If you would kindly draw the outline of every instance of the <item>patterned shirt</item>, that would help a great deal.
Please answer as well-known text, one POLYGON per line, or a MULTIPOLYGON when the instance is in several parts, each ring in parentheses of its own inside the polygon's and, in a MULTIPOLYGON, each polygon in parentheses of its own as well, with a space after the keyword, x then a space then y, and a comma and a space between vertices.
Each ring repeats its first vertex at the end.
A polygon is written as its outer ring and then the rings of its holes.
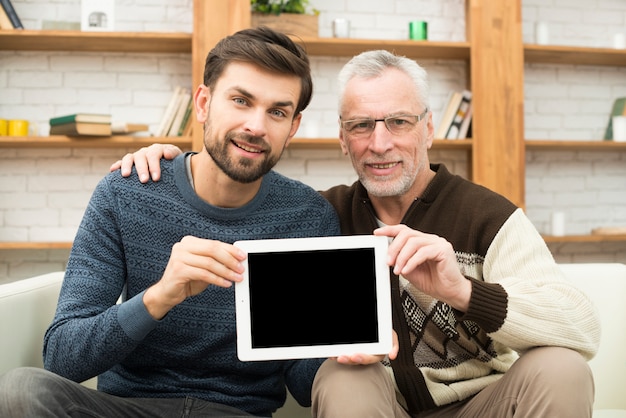
MULTIPOLYGON (((269 415, 285 402, 285 384, 300 403, 308 406, 313 378, 322 360, 242 362, 237 359, 234 296, 234 286, 227 288, 210 286, 201 294, 189 298, 174 308, 160 322, 151 318, 142 301, 143 291, 160 279, 168 261, 172 246, 186 235, 232 243, 239 240, 339 235, 339 223, 333 207, 310 187, 272 171, 263 178, 259 192, 248 204, 237 208, 223 208, 212 206, 197 196, 185 174, 184 154, 174 160, 162 162, 162 180, 140 184, 135 173, 124 179, 119 171, 109 174, 98 184, 87 207, 71 252, 55 318, 45 336, 44 362, 47 369, 76 381, 81 381, 98 375, 99 390, 125 397, 193 397, 236 407, 256 415, 269 415), (121 294, 124 302, 115 304, 121 294)), ((294 271, 294 287, 299 273, 294 271)))

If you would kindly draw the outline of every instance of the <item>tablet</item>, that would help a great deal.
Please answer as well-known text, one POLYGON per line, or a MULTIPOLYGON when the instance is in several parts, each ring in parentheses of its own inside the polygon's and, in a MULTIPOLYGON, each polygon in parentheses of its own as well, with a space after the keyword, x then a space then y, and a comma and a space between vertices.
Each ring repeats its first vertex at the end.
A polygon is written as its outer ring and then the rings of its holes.
POLYGON ((388 237, 368 235, 238 241, 233 244, 248 253, 245 263, 244 279, 235 285, 238 358, 243 361, 320 358, 359 353, 368 354, 387 354, 392 346, 391 297, 389 267, 386 263, 388 237))

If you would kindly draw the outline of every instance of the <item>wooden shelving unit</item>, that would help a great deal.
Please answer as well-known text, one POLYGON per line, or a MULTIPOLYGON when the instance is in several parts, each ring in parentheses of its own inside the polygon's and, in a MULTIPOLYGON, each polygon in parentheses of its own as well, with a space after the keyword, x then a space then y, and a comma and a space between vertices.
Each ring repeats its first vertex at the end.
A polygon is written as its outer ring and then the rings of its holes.
MULTIPOLYGON (((548 63, 553 64, 626 66, 626 50, 523 44, 520 16, 521 0, 498 2, 490 0, 465 0, 466 14, 467 42, 316 38, 297 39, 311 56, 349 57, 369 49, 387 49, 414 59, 460 60, 467 62, 470 88, 474 94, 473 140, 435 140, 433 149, 465 150, 470 156, 471 176, 472 180, 504 195, 521 207, 525 207, 525 150, 626 150, 626 144, 609 141, 525 140, 523 121, 523 75, 525 63, 548 63)), ((194 14, 193 33, 160 33, 53 31, 0 31, 0 50, 27 51, 125 52, 140 53, 190 53, 192 58, 192 85, 201 83, 206 54, 219 39, 233 32, 250 26, 249 0, 193 0, 194 14)), ((197 129, 190 138, 117 136, 102 138, 78 139, 61 136, 16 138, 0 136, 0 148, 67 147, 139 147, 158 142, 174 143, 183 149, 199 149, 202 143, 202 131, 197 129)), ((337 138, 294 138, 289 148, 339 148, 337 138)), ((546 237, 546 242, 593 242, 626 240, 625 236, 586 235, 570 237, 546 237)), ((0 243, 0 249, 69 248, 70 243, 0 243)))
MULTIPOLYGON (((540 45, 526 44, 524 48, 524 59, 526 63, 539 63, 577 65, 626 66, 626 50, 622 50, 607 48, 594 48, 551 45, 540 45)), ((621 152, 626 151, 626 142, 618 142, 601 140, 576 141, 565 139, 561 140, 525 140, 526 150, 540 151, 544 150, 555 151, 571 150, 576 151, 616 151, 621 152)), ((545 243, 590 243, 613 242, 626 242, 626 234, 589 234, 587 235, 550 236, 544 236, 545 243)))

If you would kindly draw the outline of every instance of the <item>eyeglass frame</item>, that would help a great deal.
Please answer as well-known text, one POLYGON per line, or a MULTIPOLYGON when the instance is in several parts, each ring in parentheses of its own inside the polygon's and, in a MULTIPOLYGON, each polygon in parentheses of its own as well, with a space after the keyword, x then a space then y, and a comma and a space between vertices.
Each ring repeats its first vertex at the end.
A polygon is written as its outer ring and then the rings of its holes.
POLYGON ((400 114, 388 116, 384 118, 377 119, 367 118, 361 118, 346 120, 345 121, 341 120, 341 115, 340 117, 341 123, 340 121, 341 128, 345 130, 349 137, 351 133, 345 129, 344 124, 346 123, 358 121, 364 121, 373 122, 374 126, 372 127, 370 132, 361 138, 369 138, 374 131, 378 122, 383 122, 387 130, 393 135, 398 135, 389 128, 388 121, 395 119, 409 116, 410 117, 416 117, 417 119, 415 123, 412 127, 416 126, 417 124, 425 118, 429 111, 429 108, 425 108, 425 110, 420 114, 400 114))

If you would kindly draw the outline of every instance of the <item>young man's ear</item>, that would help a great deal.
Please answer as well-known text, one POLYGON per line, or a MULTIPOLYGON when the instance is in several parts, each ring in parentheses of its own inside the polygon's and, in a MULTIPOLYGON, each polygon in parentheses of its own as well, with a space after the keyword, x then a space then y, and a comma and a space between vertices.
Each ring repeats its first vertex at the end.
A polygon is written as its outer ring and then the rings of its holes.
POLYGON ((196 116, 196 120, 201 123, 205 122, 208 116, 208 104, 210 100, 210 90, 206 85, 201 84, 196 90, 193 97, 196 116))

